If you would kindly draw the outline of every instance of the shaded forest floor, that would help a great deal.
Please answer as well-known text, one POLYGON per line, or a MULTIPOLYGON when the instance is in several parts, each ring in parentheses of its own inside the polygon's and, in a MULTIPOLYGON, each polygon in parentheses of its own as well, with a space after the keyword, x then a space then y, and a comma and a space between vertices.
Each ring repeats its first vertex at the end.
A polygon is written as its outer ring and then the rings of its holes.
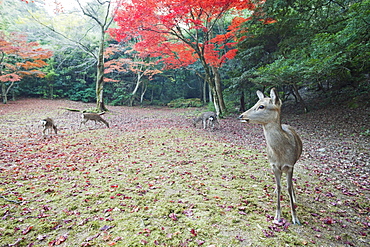
POLYGON ((192 127, 191 119, 202 111, 195 108, 188 109, 109 107, 110 111, 103 116, 110 124, 111 128, 89 122, 79 128, 80 114, 62 108, 87 109, 95 105, 63 100, 48 100, 26 99, 0 106, 0 246, 243 246, 368 246, 370 242, 370 180, 369 109, 343 109, 338 106, 297 115, 286 112, 283 116, 283 122, 295 126, 304 143, 304 151, 296 166, 294 181, 298 203, 297 212, 302 226, 291 225, 288 194, 283 190, 282 202, 284 221, 280 224, 273 224, 273 217, 275 208, 274 179, 265 154, 265 144, 261 126, 240 123, 235 117, 220 119, 221 126, 212 131, 192 127), (59 129, 58 135, 52 134, 42 137, 40 122, 44 117, 53 117, 59 129))

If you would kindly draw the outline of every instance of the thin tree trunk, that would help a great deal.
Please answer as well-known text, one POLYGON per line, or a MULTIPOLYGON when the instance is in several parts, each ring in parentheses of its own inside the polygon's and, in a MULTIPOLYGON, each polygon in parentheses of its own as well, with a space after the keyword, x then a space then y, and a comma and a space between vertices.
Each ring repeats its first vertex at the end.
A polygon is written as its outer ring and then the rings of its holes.
POLYGON ((294 84, 292 85, 295 96, 297 97, 299 101, 302 105, 304 109, 305 114, 306 113, 308 112, 308 108, 300 94, 298 90, 298 89, 297 85, 294 84))
POLYGON ((206 104, 207 102, 207 82, 203 80, 202 89, 203 87, 203 103, 206 104))
POLYGON ((3 104, 6 104, 7 103, 6 88, 5 82, 1 82, 1 88, 2 100, 3 104))
POLYGON ((213 102, 213 99, 211 87, 207 84, 206 84, 208 87, 208 96, 209 102, 213 102))
POLYGON ((10 85, 7 88, 5 82, 2 83, 2 93, 3 103, 6 104, 7 104, 8 100, 7 94, 8 96, 9 91, 14 84, 14 81, 12 81, 10 85))
POLYGON ((101 37, 99 45, 98 57, 97 64, 97 71, 96 88, 97 108, 100 111, 107 111, 107 108, 105 107, 103 94, 104 90, 104 48, 105 36, 104 27, 101 27, 101 37))
POLYGON ((242 112, 246 111, 245 106, 245 98, 244 91, 242 90, 240 98, 240 106, 239 111, 242 112))
POLYGON ((139 88, 142 83, 141 79, 142 77, 142 75, 139 71, 137 74, 137 79, 136 84, 131 96, 130 101, 130 106, 133 106, 133 102, 135 98, 135 96, 139 88))
POLYGON ((142 86, 142 90, 140 98, 140 103, 143 104, 143 99, 147 89, 147 83, 143 83, 142 86))

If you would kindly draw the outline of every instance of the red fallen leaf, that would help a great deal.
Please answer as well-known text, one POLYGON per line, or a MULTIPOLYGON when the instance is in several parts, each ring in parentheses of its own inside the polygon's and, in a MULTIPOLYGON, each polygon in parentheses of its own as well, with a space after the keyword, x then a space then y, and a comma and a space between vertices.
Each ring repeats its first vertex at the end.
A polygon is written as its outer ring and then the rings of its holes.
POLYGON ((100 236, 100 233, 98 233, 94 235, 87 238, 88 239, 84 240, 88 242, 100 236))
POLYGON ((56 192, 52 189, 48 189, 43 192, 45 193, 52 193, 56 192))
POLYGON ((197 235, 196 231, 193 229, 191 229, 190 232, 195 238, 197 235))
POLYGON ((59 245, 63 243, 63 242, 67 240, 68 236, 67 234, 61 236, 55 241, 55 245, 59 245))
POLYGON ((323 219, 323 223, 330 225, 335 223, 335 222, 332 218, 328 217, 327 217, 323 219))
POLYGON ((30 230, 34 227, 32 226, 28 226, 27 228, 22 231, 23 236, 24 235, 28 233, 29 231, 30 233, 30 230))
POLYGON ((115 226, 111 226, 105 225, 99 229, 101 230, 99 231, 106 231, 114 227, 115 226))
POLYGON ((177 221, 178 219, 175 213, 171 213, 170 215, 169 213, 169 217, 174 221, 177 221))

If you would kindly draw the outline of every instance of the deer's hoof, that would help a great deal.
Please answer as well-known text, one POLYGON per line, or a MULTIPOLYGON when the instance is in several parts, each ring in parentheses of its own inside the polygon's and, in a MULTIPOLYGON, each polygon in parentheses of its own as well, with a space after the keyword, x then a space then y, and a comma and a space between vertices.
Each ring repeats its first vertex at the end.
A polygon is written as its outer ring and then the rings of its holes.
POLYGON ((293 219, 293 224, 296 225, 301 225, 300 221, 297 219, 293 219))

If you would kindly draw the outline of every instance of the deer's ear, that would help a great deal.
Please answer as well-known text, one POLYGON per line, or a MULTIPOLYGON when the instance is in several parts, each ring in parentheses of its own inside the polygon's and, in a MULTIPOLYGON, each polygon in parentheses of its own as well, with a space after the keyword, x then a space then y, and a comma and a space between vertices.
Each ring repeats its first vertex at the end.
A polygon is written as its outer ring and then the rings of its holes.
POLYGON ((270 96, 273 102, 273 104, 278 105, 282 104, 281 103, 280 99, 279 99, 277 90, 274 88, 272 88, 270 92, 270 96))
POLYGON ((256 93, 258 97, 260 100, 264 98, 264 94, 260 91, 258 90, 256 93))

